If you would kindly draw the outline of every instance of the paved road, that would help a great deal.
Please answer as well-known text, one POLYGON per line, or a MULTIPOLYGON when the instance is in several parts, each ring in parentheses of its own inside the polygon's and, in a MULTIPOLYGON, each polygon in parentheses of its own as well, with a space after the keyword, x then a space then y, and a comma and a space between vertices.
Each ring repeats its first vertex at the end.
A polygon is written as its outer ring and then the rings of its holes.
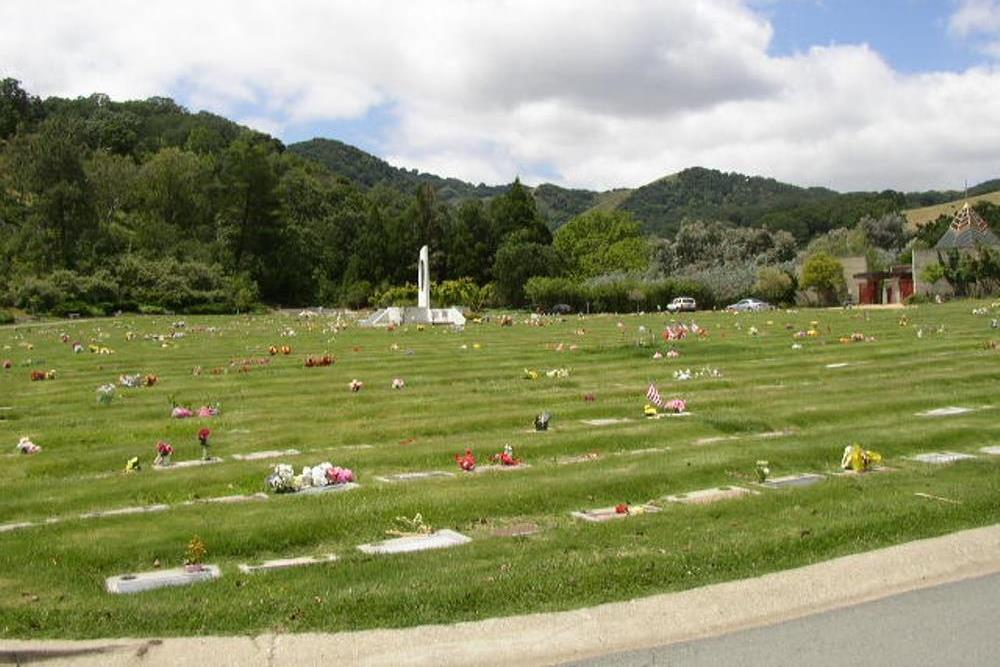
MULTIPOLYGON (((772 626, 743 631, 708 639, 638 651, 615 654, 570 664, 589 667, 716 666, 728 667, 761 666, 775 667, 787 665, 817 667, 851 665, 908 666, 1000 666, 1000 578, 999 574, 910 592, 855 606, 810 616, 772 626)), ((879 576, 872 571, 861 576, 879 576)))

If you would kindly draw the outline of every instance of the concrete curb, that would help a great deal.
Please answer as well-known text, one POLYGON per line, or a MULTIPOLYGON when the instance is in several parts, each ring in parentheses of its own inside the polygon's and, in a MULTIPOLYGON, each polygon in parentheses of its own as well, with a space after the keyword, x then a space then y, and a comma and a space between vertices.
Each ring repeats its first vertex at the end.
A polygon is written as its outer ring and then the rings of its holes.
POLYGON ((691 640, 779 622, 934 585, 1000 572, 1000 524, 836 559, 752 579, 729 582, 686 591, 566 612, 524 615, 451 625, 327 634, 263 635, 256 637, 177 638, 161 640, 29 641, 0 641, 0 663, 45 659, 47 665, 89 665, 198 666, 258 665, 270 667, 314 665, 346 660, 359 665, 465 665, 550 664, 691 640))

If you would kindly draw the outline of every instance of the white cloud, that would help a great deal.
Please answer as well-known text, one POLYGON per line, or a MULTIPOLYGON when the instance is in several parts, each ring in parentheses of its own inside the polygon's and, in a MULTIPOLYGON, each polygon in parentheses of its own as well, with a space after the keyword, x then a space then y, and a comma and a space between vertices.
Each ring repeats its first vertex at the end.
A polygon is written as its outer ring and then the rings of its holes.
MULTIPOLYGON (((477 182, 506 182, 518 173, 529 183, 551 169, 565 185, 598 188, 637 185, 694 164, 764 175, 799 183, 858 189, 947 187, 1000 175, 1000 134, 994 120, 1000 113, 1000 71, 992 63, 960 73, 901 74, 865 45, 830 46, 787 57, 769 56, 772 27, 752 5, 738 0, 687 2, 628 0, 489 0, 357 3, 310 0, 283 3, 243 0, 148 2, 121 0, 40 1, 0 5, 0 75, 14 75, 36 94, 77 96, 101 90, 117 99, 172 94, 189 106, 243 118, 254 127, 279 134, 297 123, 361 118, 375 106, 391 104, 393 123, 381 138, 393 163, 477 182)), ((995 40, 1000 31, 1000 1, 966 0, 958 3, 948 28, 954 34, 995 40)))

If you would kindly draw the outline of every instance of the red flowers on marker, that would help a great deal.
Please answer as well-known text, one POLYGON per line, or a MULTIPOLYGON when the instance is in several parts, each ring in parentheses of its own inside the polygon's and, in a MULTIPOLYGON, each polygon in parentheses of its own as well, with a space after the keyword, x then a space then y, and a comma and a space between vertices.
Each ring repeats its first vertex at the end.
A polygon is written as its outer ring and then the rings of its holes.
POLYGON ((206 446, 208 445, 208 441, 211 435, 211 430, 207 428, 203 428, 199 430, 197 435, 201 445, 206 446))

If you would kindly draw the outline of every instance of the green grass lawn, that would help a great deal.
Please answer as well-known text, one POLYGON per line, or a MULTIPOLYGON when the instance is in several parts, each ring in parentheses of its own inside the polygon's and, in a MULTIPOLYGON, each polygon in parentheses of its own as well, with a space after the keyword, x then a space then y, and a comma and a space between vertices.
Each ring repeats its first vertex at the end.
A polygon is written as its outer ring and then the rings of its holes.
POLYGON ((997 522, 1000 517, 1000 456, 935 467, 905 459, 934 449, 969 452, 1000 443, 1000 353, 982 344, 1000 334, 971 309, 983 303, 965 302, 900 310, 779 312, 752 314, 699 313, 691 317, 711 335, 676 342, 680 358, 655 360, 666 315, 570 317, 545 326, 470 324, 462 334, 443 329, 334 330, 332 322, 284 316, 186 317, 185 337, 162 343, 146 336, 172 333, 170 317, 137 317, 0 329, 0 359, 12 359, 13 368, 0 371, 0 524, 62 518, 58 523, 0 533, 0 637, 95 637, 345 630, 459 621, 520 613, 565 609, 742 578, 910 540, 997 522), (664 503, 662 512, 591 525, 569 516, 575 510, 643 502, 712 486, 752 483, 755 460, 770 460, 773 474, 837 471, 844 446, 855 441, 882 453, 894 473, 829 478, 812 487, 774 491, 705 507, 664 503), (361 489, 317 496, 280 496, 238 505, 180 504, 187 500, 260 492, 274 461, 235 461, 232 454, 288 447, 302 453, 283 460, 298 467, 326 461, 355 469, 361 489), (186 542, 199 535, 224 577, 212 583, 121 597, 104 592, 105 577, 182 564, 186 542), (435 528, 452 528, 473 537, 473 543, 452 549, 393 556, 366 556, 354 546, 384 538, 395 517, 419 513, 435 528), (468 447, 483 461, 509 441, 530 469, 387 485, 372 479, 379 475, 426 470, 459 471, 452 457, 468 447), (204 425, 213 429, 212 453, 224 459, 219 465, 162 471, 150 470, 157 440, 173 442, 176 462, 200 457, 196 431, 204 425), (247 575, 236 570, 240 562, 328 553, 341 556, 334 564, 247 575), (644 392, 654 380, 665 398, 684 397, 692 417, 643 421, 644 392), (124 373, 156 373, 161 380, 154 388, 120 389, 111 406, 97 406, 95 389, 124 373), (170 420, 171 398, 187 406, 220 402, 220 418, 170 420), (80 512, 169 503, 167 512, 82 520, 80 512), (529 537, 494 537, 497 527, 531 521, 543 529, 529 537), (675 369, 719 368, 723 378, 674 381, 675 369), (934 418, 913 413, 951 405, 977 408, 968 414, 934 418), (569 378, 524 379, 524 369, 570 368, 569 378), (551 432, 530 433, 532 418, 543 409, 553 413, 551 432), (20 436, 30 436, 44 451, 31 457, 13 454, 20 436), (328 352, 337 359, 331 368, 303 368, 304 357, 328 352), (230 362, 246 358, 270 358, 270 364, 239 373, 230 362), (72 353, 73 341, 109 347, 114 354, 72 353), (558 458, 601 452, 595 461, 558 466, 558 458), (627 423, 592 428, 583 419, 631 417, 627 423), (816 320, 819 336, 796 341, 791 334, 816 320), (30 370, 57 370, 55 381, 30 382, 30 370), (876 340, 844 345, 838 338, 859 331, 876 340), (269 357, 268 345, 292 345, 292 355, 269 357), (126 476, 121 469, 135 455, 145 469, 126 476), (405 390, 389 389, 394 376, 406 379, 405 390), (354 377, 366 384, 356 395, 347 386, 354 377), (628 451, 666 447, 669 451, 627 455, 628 451))

